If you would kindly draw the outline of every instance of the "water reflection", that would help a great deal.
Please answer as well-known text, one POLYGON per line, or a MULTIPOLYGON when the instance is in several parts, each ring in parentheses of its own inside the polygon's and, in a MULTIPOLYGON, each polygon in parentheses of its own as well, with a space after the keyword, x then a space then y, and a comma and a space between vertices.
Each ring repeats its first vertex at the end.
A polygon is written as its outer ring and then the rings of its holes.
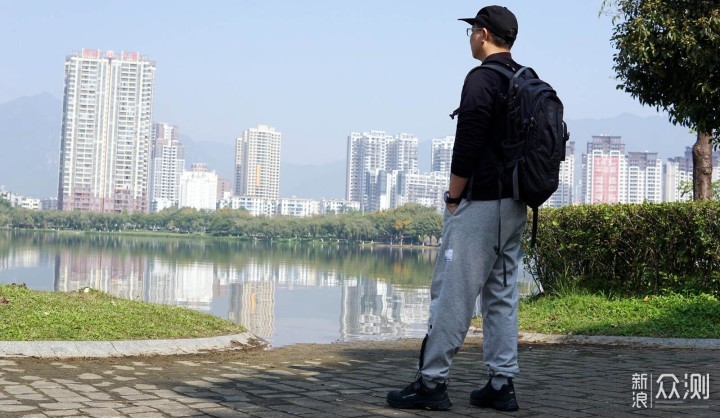
POLYGON ((342 304, 343 310, 341 318, 341 335, 344 340, 353 339, 359 336, 412 336, 421 335, 425 333, 430 300, 430 293, 428 288, 406 290, 378 281, 373 281, 353 278, 345 281, 342 287, 342 304))
POLYGON ((142 299, 143 282, 147 266, 146 257, 132 257, 92 251, 84 253, 79 253, 69 249, 63 249, 56 252, 55 265, 54 290, 59 291, 73 291, 86 287, 90 287, 104 291, 118 297, 137 300, 142 299))
POLYGON ((252 281, 236 283, 230 287, 230 308, 228 319, 248 327, 255 335, 272 342, 275 335, 275 282, 271 280, 264 281, 252 281))
POLYGON ((25 282, 32 288, 44 290, 73 291, 86 287, 92 287, 122 298, 182 306, 216 315, 243 324, 257 335, 277 346, 303 342, 330 342, 339 340, 380 339, 422 336, 425 331, 430 297, 428 288, 436 254, 436 250, 364 249, 333 244, 311 245, 202 239, 160 239, 152 237, 124 237, 95 234, 37 233, 22 231, 0 231, 0 282, 25 282))
POLYGON ((214 267, 212 263, 200 262, 180 264, 157 258, 153 258, 148 262, 146 275, 142 285, 143 291, 143 300, 150 302, 182 306, 207 313, 211 312, 211 307, 214 295, 214 286, 215 278, 214 267))

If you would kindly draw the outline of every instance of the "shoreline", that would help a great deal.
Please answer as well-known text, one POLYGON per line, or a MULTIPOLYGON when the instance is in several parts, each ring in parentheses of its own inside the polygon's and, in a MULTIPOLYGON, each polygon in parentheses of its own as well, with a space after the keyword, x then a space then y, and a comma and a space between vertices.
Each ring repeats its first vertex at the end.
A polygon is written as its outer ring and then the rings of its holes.
MULTIPOLYGON (((412 345, 422 340, 422 337, 378 340, 348 341, 338 341, 327 343, 299 343, 276 347, 272 347, 250 332, 238 334, 208 338, 168 340, 87 341, 0 341, 0 358, 92 359, 107 359, 129 357, 157 357, 223 355, 238 351, 243 352, 261 351, 266 352, 304 352, 318 346, 331 347, 343 346, 347 347, 412 345)), ((535 345, 556 346, 590 346, 698 350, 720 350, 720 339, 704 339, 603 336, 548 334, 520 332, 518 336, 518 343, 521 348, 535 345)), ((467 336, 467 343, 477 343, 482 341, 482 330, 472 327, 467 336)))
POLYGON ((105 235, 170 238, 189 239, 205 239, 250 242, 256 241, 272 243, 299 243, 313 245, 333 244, 340 245, 346 245, 362 247, 396 248, 405 249, 438 249, 441 245, 393 244, 381 242, 363 241, 350 241, 338 238, 316 239, 290 238, 264 238, 241 236, 222 236, 210 235, 202 233, 190 233, 144 230, 119 230, 113 231, 91 230, 59 229, 33 228, 22 228, 2 226, 0 230, 65 234, 78 235, 88 234, 93 235, 105 235))

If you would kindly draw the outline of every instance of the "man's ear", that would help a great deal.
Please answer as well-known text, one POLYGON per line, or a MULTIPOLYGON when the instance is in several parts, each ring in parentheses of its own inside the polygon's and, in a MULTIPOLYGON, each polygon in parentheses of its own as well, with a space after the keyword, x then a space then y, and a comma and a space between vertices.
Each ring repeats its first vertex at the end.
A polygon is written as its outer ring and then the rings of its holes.
POLYGON ((490 34, 487 28, 482 28, 482 32, 483 36, 482 40, 485 41, 489 41, 490 39, 490 34))

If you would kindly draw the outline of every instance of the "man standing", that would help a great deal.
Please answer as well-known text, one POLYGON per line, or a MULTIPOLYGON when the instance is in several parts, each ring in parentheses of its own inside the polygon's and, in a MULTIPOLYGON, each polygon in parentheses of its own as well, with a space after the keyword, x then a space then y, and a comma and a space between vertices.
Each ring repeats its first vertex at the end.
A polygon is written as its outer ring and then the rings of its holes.
MULTIPOLYGON (((453 357, 459 351, 467 333, 474 311, 476 299, 480 294, 483 324, 483 355, 490 379, 484 387, 471 393, 470 404, 506 411, 518 409, 512 378, 519 372, 517 361, 518 327, 517 321, 518 293, 516 283, 520 253, 520 242, 525 227, 527 208, 524 203, 513 199, 512 168, 505 168, 508 158, 500 144, 507 136, 507 103, 508 79, 499 72, 481 68, 469 72, 462 90, 452 161, 450 185, 445 195, 446 208, 444 219, 442 242, 431 285, 431 299, 428 332, 421 346, 417 380, 401 391, 390 391, 386 398, 391 407, 446 410, 452 406, 447 393, 448 376, 453 357)), ((460 19, 472 25, 468 30, 472 55, 484 65, 491 63, 502 65, 514 73, 522 67, 512 59, 510 51, 518 32, 517 20, 511 11, 502 6, 489 6, 481 9, 474 18, 460 19)))

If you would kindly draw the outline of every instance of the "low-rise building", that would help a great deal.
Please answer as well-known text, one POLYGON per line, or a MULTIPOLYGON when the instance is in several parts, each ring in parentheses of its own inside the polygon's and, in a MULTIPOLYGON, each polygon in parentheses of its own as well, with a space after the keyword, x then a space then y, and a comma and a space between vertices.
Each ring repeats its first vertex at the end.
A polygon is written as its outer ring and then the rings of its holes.
POLYGON ((192 164, 192 171, 184 171, 180 179, 179 208, 189 207, 201 210, 215 210, 217 206, 217 187, 218 177, 216 173, 208 171, 207 165, 200 163, 192 164))

